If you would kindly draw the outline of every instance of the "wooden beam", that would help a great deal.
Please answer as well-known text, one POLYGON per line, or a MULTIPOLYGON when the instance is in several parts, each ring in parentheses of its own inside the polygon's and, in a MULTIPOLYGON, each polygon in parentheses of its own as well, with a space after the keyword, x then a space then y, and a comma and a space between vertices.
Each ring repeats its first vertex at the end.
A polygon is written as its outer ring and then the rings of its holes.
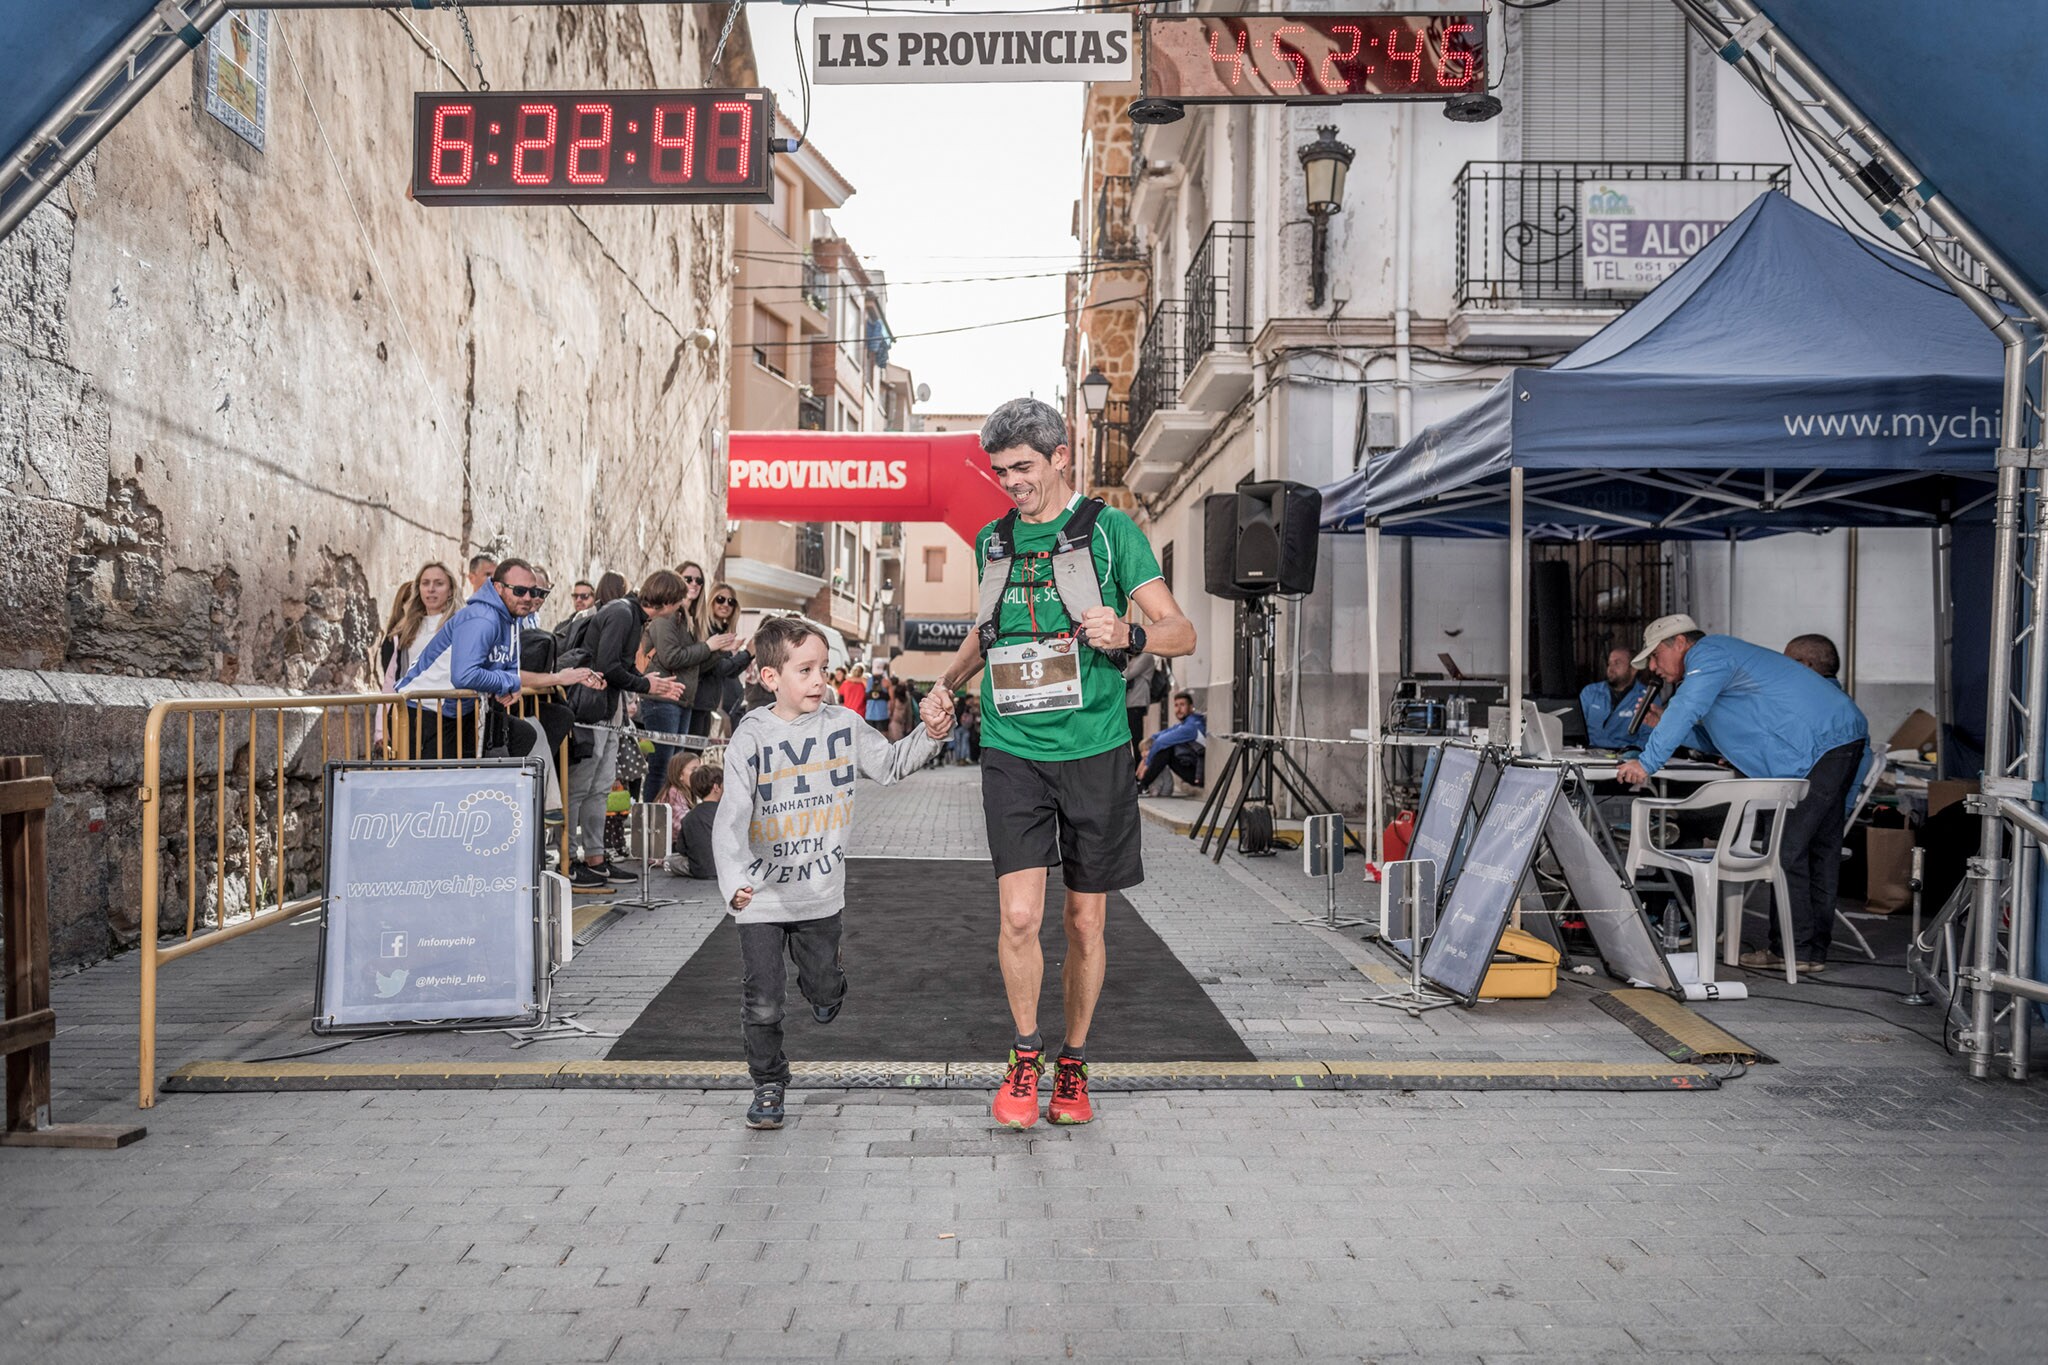
POLYGON ((20 1017, 0 1020, 0 1057, 40 1044, 47 1044, 55 1039, 55 1016, 53 1010, 45 1008, 20 1017))
POLYGON ((54 781, 47 776, 0 781, 0 816, 44 810, 54 803, 54 781))

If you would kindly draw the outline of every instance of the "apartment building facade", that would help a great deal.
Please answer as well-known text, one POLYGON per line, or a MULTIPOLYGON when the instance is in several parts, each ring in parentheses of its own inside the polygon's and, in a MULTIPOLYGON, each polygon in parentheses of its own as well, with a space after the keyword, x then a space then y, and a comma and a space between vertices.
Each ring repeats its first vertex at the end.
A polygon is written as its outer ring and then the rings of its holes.
MULTIPOLYGON (((736 210, 731 429, 737 431, 880 431, 908 429, 915 395, 908 370, 889 364, 886 279, 867 268, 828 217, 855 189, 811 141, 797 151, 777 156, 775 201, 736 210)), ((886 647, 888 595, 894 588, 898 532, 877 522, 732 522, 722 571, 749 610, 802 613, 840 632, 857 659, 886 647)))
MULTIPOLYGON (((1790 173, 1788 148, 1766 109, 1692 36, 1670 0, 1585 0, 1537 10, 1493 9, 1491 55, 1502 115, 1485 123, 1450 122, 1438 103, 1189 106, 1178 123, 1131 125, 1132 86, 1090 88, 1080 136, 1087 166, 1075 215, 1084 263, 1069 286, 1071 407, 1086 470, 1119 479, 1199 631, 1201 646, 1176 672, 1220 720, 1242 706, 1236 608, 1203 592, 1203 499, 1246 480, 1286 479, 1321 487, 1475 401, 1512 365, 1546 364, 1586 340, 1635 301, 1581 279, 1575 187, 1582 181, 1716 180, 1813 201, 1790 173), (1299 152, 1327 129, 1354 152, 1340 211, 1329 221, 1322 306, 1311 307, 1313 237, 1299 152), (1080 381, 1098 369, 1110 382, 1110 403, 1092 420, 1080 400, 1080 381)), ((1316 591, 1280 607, 1278 715, 1282 732, 1340 738, 1363 724, 1369 604, 1377 588, 1382 697, 1400 676, 1435 672, 1445 652, 1468 674, 1503 676, 1508 665, 1505 541, 1390 539, 1370 583, 1363 536, 1323 536, 1316 591)), ((1779 537, 1745 546, 1741 583, 1733 589, 1726 546, 1645 546, 1627 553, 1537 544, 1531 557, 1568 557, 1579 583, 1621 574, 1630 617, 1602 622, 1616 639, 1662 609, 1693 609, 1706 626, 1774 643, 1802 630, 1845 631, 1846 585, 1860 571, 1931 581, 1931 549, 1917 531, 1779 537), (1771 586, 1791 578, 1813 588, 1793 604, 1771 586)), ((1862 700, 1875 728, 1931 698, 1931 592, 1883 623, 1866 622, 1862 700)), ((1340 800, 1357 795, 1363 768, 1340 750, 1310 751, 1312 770, 1340 800)))

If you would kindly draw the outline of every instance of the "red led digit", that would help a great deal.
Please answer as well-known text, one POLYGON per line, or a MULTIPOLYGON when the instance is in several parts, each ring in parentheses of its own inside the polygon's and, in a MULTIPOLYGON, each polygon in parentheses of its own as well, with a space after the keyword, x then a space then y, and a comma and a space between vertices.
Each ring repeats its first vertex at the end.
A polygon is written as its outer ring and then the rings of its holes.
POLYGON ((1351 89, 1351 82, 1333 71, 1333 65, 1354 64, 1361 53, 1364 38, 1362 29, 1356 25, 1338 24, 1331 27, 1330 32, 1332 36, 1349 34, 1350 43, 1348 49, 1341 53, 1333 52, 1324 57, 1319 69, 1319 77, 1326 93, 1344 93, 1351 89))
POLYGON ((697 109, 694 104, 668 103, 656 105, 652 114, 649 180, 656 184, 679 184, 691 182, 694 174, 697 109), (681 132, 673 131, 678 114, 681 122, 681 132))
POLYGON ((460 186, 469 184, 473 176, 475 145, 475 111, 472 105, 454 105, 436 107, 432 127, 432 150, 429 167, 429 184, 440 186, 460 186), (459 120, 463 131, 460 138, 451 137, 447 129, 451 118, 459 120), (452 151, 458 158, 455 171, 448 171, 446 157, 452 151))
POLYGON ((586 126, 585 119, 597 119, 597 132, 592 136, 580 136, 573 139, 568 150, 567 178, 572 184, 591 185, 604 183, 608 175, 613 115, 609 104, 587 103, 576 105, 572 116, 572 132, 581 132, 586 126), (595 170, 587 168, 583 158, 586 153, 595 153, 595 170))
POLYGON ((1234 89, 1241 83, 1248 34, 1242 29, 1235 34, 1235 51, 1231 54, 1221 53, 1218 48, 1218 33, 1212 30, 1209 35, 1209 49, 1213 63, 1231 63, 1229 85, 1234 89))
POLYGON ((1412 51, 1403 51, 1398 48, 1398 33, 1388 34, 1384 50, 1391 61, 1409 63, 1411 68, 1408 79, 1411 84, 1420 82, 1424 47, 1423 34, 1419 31, 1413 31, 1414 45, 1412 51))
POLYGON ((754 115, 753 103, 746 101, 729 101, 712 104, 713 119, 708 145, 706 180, 715 183, 743 183, 748 179, 750 168, 751 138, 754 115), (733 152, 733 168, 729 171, 720 168, 721 154, 728 150, 733 152), (737 131, 732 133, 726 131, 726 115, 737 115, 737 131))
POLYGON ((1291 78, 1281 79, 1277 78, 1271 83, 1274 91, 1291 91, 1300 87, 1306 75, 1307 65, 1305 57, 1291 47, 1283 47, 1282 39, 1285 34, 1306 32, 1305 26, 1298 24, 1283 24, 1273 31, 1269 44, 1274 58, 1292 70, 1291 78))
POLYGON ((558 112, 554 106, 543 104, 522 104, 514 128, 523 134, 529 131, 529 119, 540 119, 542 131, 538 136, 522 136, 515 141, 511 175, 515 185, 546 185, 554 175, 558 122, 558 112), (538 154, 539 169, 529 168, 529 154, 538 154))
POLYGON ((1453 43, 1458 34, 1468 34, 1475 31, 1474 25, 1467 23, 1454 23, 1447 26, 1444 31, 1441 51, 1436 72, 1439 84, 1447 88, 1460 89, 1470 85, 1475 78, 1477 66, 1475 56, 1468 50, 1452 50, 1453 43))

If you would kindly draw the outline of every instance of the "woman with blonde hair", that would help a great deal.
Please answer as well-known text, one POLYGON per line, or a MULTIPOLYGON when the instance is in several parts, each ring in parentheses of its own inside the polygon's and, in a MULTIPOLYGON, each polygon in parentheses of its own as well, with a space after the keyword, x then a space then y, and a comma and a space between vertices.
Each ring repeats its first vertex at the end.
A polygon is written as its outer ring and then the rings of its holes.
MULTIPOLYGON (((704 640, 704 570, 695 561, 684 561, 675 571, 682 581, 685 595, 680 610, 649 622, 644 641, 652 670, 680 681, 684 695, 676 702, 641 700, 640 724, 647 729, 674 734, 703 734, 691 725, 693 697, 700 687, 700 674, 716 656, 716 642, 704 640)), ((642 790, 643 799, 653 801, 659 798, 663 776, 678 754, 678 747, 657 742, 642 790)))
POLYGON ((743 646, 737 636, 740 606, 735 589, 722 580, 712 585, 707 597, 709 604, 706 620, 707 641, 718 653, 701 669, 691 722, 692 734, 710 736, 713 715, 724 714, 727 723, 725 733, 731 734, 744 692, 743 676, 754 661, 750 651, 743 646))
POLYGON ((445 565, 437 561, 424 564, 395 600, 378 653, 384 691, 390 691, 420 658, 441 628, 463 604, 456 600, 456 579, 445 565))

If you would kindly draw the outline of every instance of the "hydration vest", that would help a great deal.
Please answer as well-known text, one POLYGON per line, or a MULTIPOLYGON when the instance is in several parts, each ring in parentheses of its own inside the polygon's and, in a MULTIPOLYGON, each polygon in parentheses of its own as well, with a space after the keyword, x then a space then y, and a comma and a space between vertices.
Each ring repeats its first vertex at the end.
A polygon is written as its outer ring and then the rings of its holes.
MULTIPOLYGON (((1107 504, 1098 497, 1083 498, 1056 535, 1052 549, 1019 554, 1015 547, 1015 527, 1019 516, 1014 507, 997 522, 987 544, 979 588, 978 638, 984 657, 995 648, 1000 635, 998 624, 1004 593, 1012 586, 1031 588, 1037 580, 1018 580, 1013 567, 1019 561, 1050 560, 1056 592, 1071 625, 1065 631, 1027 631, 1035 640, 1077 635, 1079 622, 1086 611, 1105 605, 1092 554, 1092 539, 1097 519, 1107 504)), ((1131 656, 1126 650, 1097 650, 1120 670, 1131 656)))

